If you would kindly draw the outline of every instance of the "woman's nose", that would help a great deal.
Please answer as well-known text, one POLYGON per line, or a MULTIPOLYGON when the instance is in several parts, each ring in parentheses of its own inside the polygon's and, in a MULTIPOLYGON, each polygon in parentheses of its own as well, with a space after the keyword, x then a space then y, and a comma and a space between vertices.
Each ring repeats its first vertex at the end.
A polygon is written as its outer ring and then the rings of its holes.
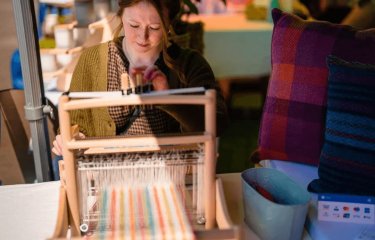
POLYGON ((148 28, 140 28, 138 33, 138 37, 142 40, 144 40, 148 39, 149 35, 149 33, 148 28))

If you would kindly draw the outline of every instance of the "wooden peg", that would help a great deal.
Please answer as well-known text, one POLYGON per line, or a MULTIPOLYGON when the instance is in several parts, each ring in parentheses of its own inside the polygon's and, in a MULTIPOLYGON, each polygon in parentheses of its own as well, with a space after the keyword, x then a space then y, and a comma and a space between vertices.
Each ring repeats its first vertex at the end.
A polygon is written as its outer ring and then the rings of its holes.
POLYGON ((143 77, 141 72, 137 72, 139 73, 136 73, 136 93, 138 93, 138 94, 143 92, 142 89, 142 81, 143 77))
POLYGON ((125 94, 127 91, 129 87, 128 75, 127 73, 123 73, 122 75, 121 73, 121 88, 120 86, 123 95, 125 95, 125 94))

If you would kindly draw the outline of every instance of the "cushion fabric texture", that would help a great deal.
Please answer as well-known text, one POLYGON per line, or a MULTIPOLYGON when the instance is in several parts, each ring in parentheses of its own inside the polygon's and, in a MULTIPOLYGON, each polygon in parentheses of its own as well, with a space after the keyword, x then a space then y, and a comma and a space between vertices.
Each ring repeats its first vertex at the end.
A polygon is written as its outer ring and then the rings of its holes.
POLYGON ((283 12, 278 9, 273 9, 272 13, 274 24, 271 52, 272 70, 269 82, 267 95, 264 107, 259 134, 258 148, 250 159, 256 162, 263 159, 274 159, 291 161, 314 165, 318 165, 321 149, 323 145, 325 124, 328 69, 326 63, 327 56, 331 54, 342 58, 348 61, 358 61, 369 64, 375 64, 375 33, 371 31, 359 31, 349 26, 340 25, 319 21, 306 21, 294 15, 283 12))
POLYGON ((359 63, 350 63, 336 57, 330 56, 328 59, 329 72, 328 89, 327 113, 324 143, 322 151, 318 170, 319 178, 310 183, 309 190, 316 192, 326 192, 343 193, 365 195, 375 195, 375 66, 370 66, 359 63))

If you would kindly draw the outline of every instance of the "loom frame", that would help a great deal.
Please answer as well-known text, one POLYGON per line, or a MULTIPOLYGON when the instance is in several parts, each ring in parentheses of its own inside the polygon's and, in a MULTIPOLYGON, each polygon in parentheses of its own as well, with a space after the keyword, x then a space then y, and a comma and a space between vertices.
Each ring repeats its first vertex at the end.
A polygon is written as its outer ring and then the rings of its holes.
POLYGON ((217 156, 216 149, 216 90, 206 90, 204 95, 138 95, 116 96, 112 97, 71 100, 67 94, 62 95, 59 100, 59 109, 60 127, 63 144, 62 148, 64 161, 59 161, 61 181, 60 199, 58 217, 56 227, 53 238, 66 237, 66 231, 70 228, 72 237, 80 237, 80 233, 79 226, 80 224, 77 181, 76 176, 76 166, 74 156, 74 150, 89 148, 100 148, 114 146, 121 147, 127 149, 138 146, 157 144, 161 145, 176 144, 187 144, 200 142, 204 143, 205 159, 203 164, 204 172, 204 207, 206 223, 204 231, 194 231, 198 239, 240 239, 240 232, 238 227, 234 226, 229 217, 222 188, 221 180, 216 178, 216 160, 217 156), (204 132, 192 135, 162 136, 143 136, 120 138, 116 137, 103 139, 79 140, 75 139, 71 130, 71 124, 69 111, 83 109, 101 107, 131 105, 145 105, 147 104, 176 104, 203 105, 205 119, 204 132))

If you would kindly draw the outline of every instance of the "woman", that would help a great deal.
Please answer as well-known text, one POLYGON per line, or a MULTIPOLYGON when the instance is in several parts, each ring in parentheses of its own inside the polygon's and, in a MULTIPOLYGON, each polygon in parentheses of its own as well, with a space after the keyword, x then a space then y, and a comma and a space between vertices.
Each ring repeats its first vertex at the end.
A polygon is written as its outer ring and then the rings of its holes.
MULTIPOLYGON (((180 10, 180 2, 175 0, 120 0, 117 16, 121 18, 122 23, 113 40, 87 49, 82 54, 74 71, 69 91, 117 91, 121 89, 121 74, 127 74, 130 79, 134 79, 135 72, 139 69, 143 69, 143 84, 151 83, 155 91, 170 89, 205 86, 217 90, 217 125, 218 135, 227 123, 227 115, 224 101, 214 77, 213 73, 208 63, 198 52, 187 49, 182 49, 168 39, 168 35, 173 31, 171 27, 173 22, 180 10), (124 31, 124 36, 118 37, 120 30, 124 31)), ((71 112, 72 124, 78 124, 81 133, 86 136, 109 136, 125 134, 130 135, 201 131, 204 125, 203 108, 195 106, 186 106, 164 105, 151 108, 137 108, 132 106, 101 108, 71 112)), ((61 156, 61 139, 59 134, 53 144, 53 152, 61 156)))

